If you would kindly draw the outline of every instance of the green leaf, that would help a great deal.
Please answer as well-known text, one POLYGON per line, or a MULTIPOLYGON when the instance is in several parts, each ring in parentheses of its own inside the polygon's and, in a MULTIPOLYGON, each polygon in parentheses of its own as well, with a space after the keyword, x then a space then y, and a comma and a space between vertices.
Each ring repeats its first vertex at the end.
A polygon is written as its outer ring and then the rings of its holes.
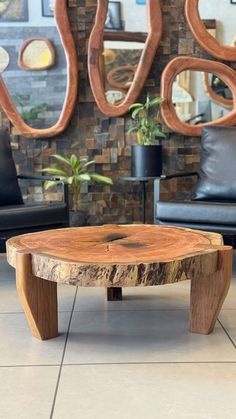
POLYGON ((84 163, 82 163, 81 167, 81 171, 82 170, 95 163, 95 161, 93 160, 91 161, 87 161, 84 163))
POLYGON ((139 145, 143 145, 144 143, 143 134, 142 136, 142 131, 140 130, 138 130, 137 137, 137 142, 139 145))
POLYGON ((133 111, 131 115, 134 120, 138 114, 144 109, 142 108, 138 108, 134 110, 133 111))
POLYGON ((56 155, 53 155, 54 158, 63 163, 67 165, 71 166, 70 159, 62 156, 60 155, 54 154, 56 155))
POLYGON ((88 157, 80 157, 79 161, 82 163, 87 162, 88 162, 88 157))
POLYGON ((159 97, 156 98, 150 101, 149 106, 152 107, 156 106, 157 105, 161 105, 163 103, 163 99, 159 97))
POLYGON ((134 103, 136 104, 132 104, 129 108, 129 110, 136 109, 134 108, 140 107, 138 108, 143 108, 144 105, 141 103, 134 103))
POLYGON ((70 178, 69 176, 67 180, 69 185, 72 185, 75 179, 75 177, 74 176, 70 176, 70 178))
POLYGON ((66 172, 61 169, 54 167, 50 167, 42 169, 42 172, 47 173, 58 176, 67 177, 67 176, 66 172))
POLYGON ((91 179, 91 177, 89 173, 82 173, 76 176, 75 177, 77 181, 82 182, 89 182, 91 179))
POLYGON ((57 184, 59 183, 55 181, 45 181, 44 184, 44 189, 47 190, 53 187, 57 184))
POLYGON ((112 179, 108 177, 95 173, 90 173, 90 175, 91 179, 98 183, 109 184, 107 185, 112 185, 113 183, 112 179))
POLYGON ((139 128, 139 126, 134 126, 136 125, 132 126, 131 126, 128 131, 128 133, 131 133, 137 131, 139 128))
POLYGON ((145 117, 143 117, 140 119, 140 123, 141 127, 144 127, 147 123, 147 121, 145 117))
POLYGON ((76 155, 74 154, 72 154, 70 158, 70 163, 73 170, 77 170, 76 169, 78 166, 79 161, 76 155))
POLYGON ((149 107, 150 99, 149 95, 147 95, 145 106, 146 107, 148 108, 149 107))
POLYGON ((162 138, 166 138, 166 135, 162 132, 158 130, 156 130, 155 132, 154 130, 154 135, 162 138))

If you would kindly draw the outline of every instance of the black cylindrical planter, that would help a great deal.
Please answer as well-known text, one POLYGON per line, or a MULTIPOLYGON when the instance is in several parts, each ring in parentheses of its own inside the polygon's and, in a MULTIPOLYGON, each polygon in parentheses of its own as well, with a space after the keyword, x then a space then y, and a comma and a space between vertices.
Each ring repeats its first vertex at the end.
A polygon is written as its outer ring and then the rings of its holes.
POLYGON ((131 153, 131 175, 134 177, 157 177, 161 175, 162 171, 162 145, 147 145, 147 146, 135 144, 136 145, 132 145, 131 153))

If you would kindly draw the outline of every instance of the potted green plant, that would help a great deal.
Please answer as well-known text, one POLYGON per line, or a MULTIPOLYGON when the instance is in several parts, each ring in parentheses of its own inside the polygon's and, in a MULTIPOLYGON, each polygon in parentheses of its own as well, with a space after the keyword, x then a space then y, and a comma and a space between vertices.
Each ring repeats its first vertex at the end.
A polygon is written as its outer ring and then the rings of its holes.
MULTIPOLYGON (((66 157, 59 155, 53 155, 53 158, 58 162, 54 166, 45 168, 41 171, 51 175, 55 176, 59 179, 64 181, 69 184, 69 189, 71 193, 72 203, 70 214, 70 225, 80 225, 85 223, 80 219, 81 215, 79 202, 81 186, 84 183, 93 182, 101 184, 113 185, 112 179, 108 177, 99 174, 95 172, 88 171, 91 165, 95 164, 94 160, 89 161, 87 157, 77 157, 74 153, 70 157, 66 157)), ((44 188, 47 190, 53 187, 58 182, 54 181, 45 181, 44 188)))
POLYGON ((162 171, 162 145, 160 144, 161 140, 166 137, 162 130, 161 124, 158 122, 160 107, 164 99, 157 97, 151 100, 147 94, 147 97, 145 103, 136 103, 130 106, 131 116, 134 121, 128 132, 137 132, 137 144, 132 145, 131 158, 131 174, 135 177, 151 177, 160 176, 162 171), (155 119, 152 112, 153 108, 157 108, 157 114, 155 119))

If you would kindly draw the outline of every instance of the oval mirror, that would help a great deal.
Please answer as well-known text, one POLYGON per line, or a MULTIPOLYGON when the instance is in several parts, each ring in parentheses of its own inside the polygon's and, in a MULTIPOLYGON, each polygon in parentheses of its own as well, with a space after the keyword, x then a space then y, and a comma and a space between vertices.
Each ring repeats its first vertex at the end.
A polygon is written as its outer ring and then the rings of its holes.
POLYGON ((4 73, 2 72, 5 71, 9 64, 10 58, 8 52, 2 47, 0 47, 0 73, 4 73))
POLYGON ((205 50, 216 58, 229 61, 236 61, 235 30, 236 9, 234 1, 219 0, 216 5, 216 0, 185 0, 185 14, 189 27, 195 38, 202 47, 205 50), (216 33, 214 35, 208 31, 203 20, 216 20, 216 33))
POLYGON ((91 33, 89 43, 88 62, 90 82, 91 86, 97 105, 102 112, 109 116, 119 116, 125 114, 129 109, 130 105, 136 101, 143 87, 151 67, 162 33, 162 20, 160 4, 160 0, 148 0, 145 2, 135 2, 132 0, 122 0, 118 2, 114 1, 98 0, 97 10, 95 24, 91 33))
POLYGON ((0 104, 19 134, 33 138, 54 136, 63 131, 67 125, 72 114, 77 95, 77 61, 76 52, 67 14, 67 0, 44 1, 26 0, 18 0, 14 2, 8 2, 8 7, 0 10, 0 46, 6 50, 9 56, 9 64, 2 73, 0 79, 0 104))
POLYGON ((19 54, 18 63, 20 68, 27 70, 46 70, 56 65, 56 55, 55 48, 53 43, 50 39, 46 38, 33 38, 25 41, 22 45, 19 54))
POLYGON ((161 94, 164 100, 162 107, 162 115, 165 122, 170 129, 190 136, 200 136, 203 127, 210 125, 220 125, 231 126, 236 123, 236 73, 232 69, 225 65, 207 60, 189 57, 178 57, 170 62, 165 69, 162 76, 161 87, 161 94), (227 96, 231 103, 226 107, 223 103, 217 102, 210 97, 205 85, 206 75, 208 82, 216 96, 223 97, 227 96))

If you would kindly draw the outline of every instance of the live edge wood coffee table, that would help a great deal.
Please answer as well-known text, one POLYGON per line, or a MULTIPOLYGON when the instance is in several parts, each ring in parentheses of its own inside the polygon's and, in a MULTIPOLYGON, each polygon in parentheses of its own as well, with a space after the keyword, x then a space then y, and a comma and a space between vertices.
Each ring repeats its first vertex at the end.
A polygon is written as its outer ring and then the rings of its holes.
POLYGON ((107 225, 97 227, 70 228, 23 235, 12 238, 7 242, 7 253, 8 261, 16 270, 16 280, 18 293, 32 332, 35 337, 42 339, 48 339, 58 336, 57 291, 57 283, 88 287, 104 287, 108 289, 108 299, 122 299, 122 287, 153 286, 173 283, 191 278, 190 327, 191 332, 207 334, 213 330, 216 320, 225 298, 231 281, 232 257, 232 247, 223 246, 222 238, 219 234, 172 227, 151 225, 107 225))

